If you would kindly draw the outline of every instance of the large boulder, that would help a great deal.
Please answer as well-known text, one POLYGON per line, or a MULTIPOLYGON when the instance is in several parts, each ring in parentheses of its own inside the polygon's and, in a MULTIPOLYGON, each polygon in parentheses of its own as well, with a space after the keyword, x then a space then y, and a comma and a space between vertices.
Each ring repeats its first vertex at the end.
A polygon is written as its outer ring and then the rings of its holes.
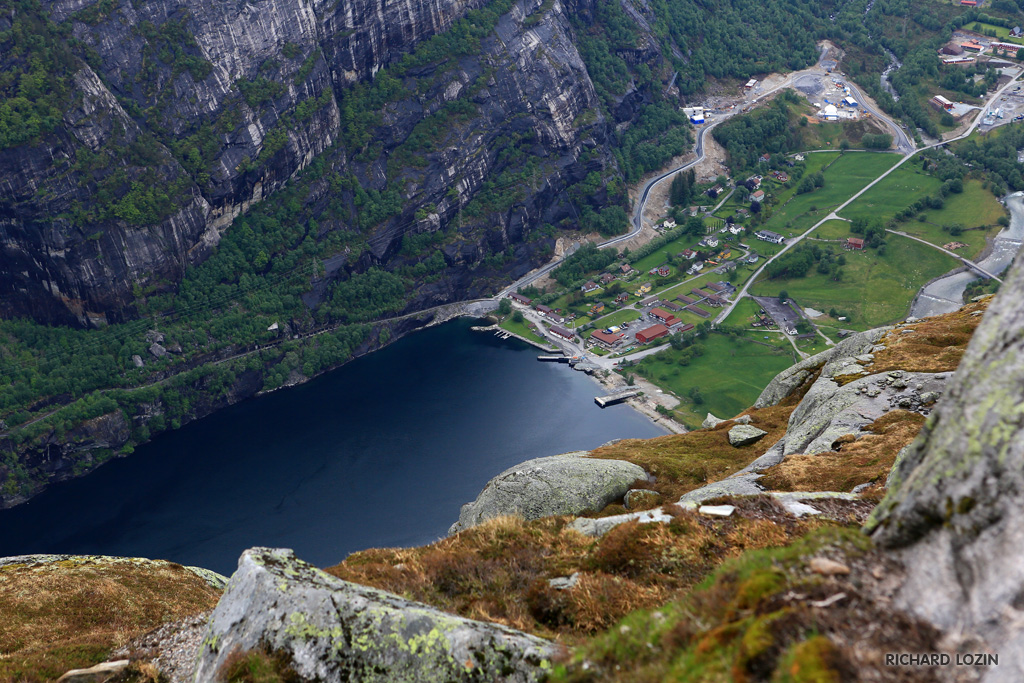
POLYGON ((476 500, 463 506, 458 521, 449 529, 452 534, 500 516, 513 515, 528 519, 557 515, 574 515, 589 511, 596 511, 623 497, 635 481, 648 478, 642 467, 625 461, 584 457, 587 453, 580 451, 530 460, 509 469, 490 480, 476 500))
POLYGON ((981 637, 987 652, 999 653, 999 666, 988 669, 984 680, 1024 680, 1024 526, 1024 370, 1024 263, 1018 259, 973 337, 941 401, 889 479, 889 492, 867 526, 879 544, 900 549, 908 572, 896 604, 944 629, 981 637))
POLYGON ((731 427, 728 433, 728 439, 731 445, 735 447, 741 447, 753 444, 765 436, 767 432, 751 425, 742 424, 731 427))
POLYGON ((553 643, 506 627, 461 618, 380 590, 342 581, 298 559, 290 550, 257 548, 244 552, 223 596, 212 615, 195 669, 195 681, 217 681, 219 670, 231 654, 260 648, 285 655, 294 671, 304 680, 378 682, 455 681, 536 681, 545 677, 557 648, 553 643))

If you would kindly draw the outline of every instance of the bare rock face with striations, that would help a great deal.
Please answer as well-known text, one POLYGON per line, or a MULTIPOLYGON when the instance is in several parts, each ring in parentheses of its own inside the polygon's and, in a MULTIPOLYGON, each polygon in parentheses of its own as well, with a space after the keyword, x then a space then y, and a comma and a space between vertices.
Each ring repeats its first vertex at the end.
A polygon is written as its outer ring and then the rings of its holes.
POLYGON ((208 631, 197 662, 194 681, 216 681, 222 665, 232 653, 263 648, 286 655, 302 680, 380 682, 421 681, 506 681, 524 683, 545 678, 558 647, 550 642, 503 626, 469 620, 378 590, 343 581, 295 558, 291 550, 256 548, 246 551, 210 619, 208 631))
POLYGON ((918 436, 889 479, 890 492, 876 510, 867 528, 881 545, 900 549, 908 574, 899 598, 900 606, 945 630, 978 637, 1000 656, 999 666, 990 668, 984 680, 1015 681, 1024 679, 1024 633, 1019 626, 1024 615, 1024 434, 1021 407, 1024 403, 1024 307, 1020 303, 1024 291, 1024 267, 1017 261, 977 329, 945 393, 918 436))
MULTIPOLYGON (((459 237, 445 247, 446 274, 409 305, 421 308, 479 294, 487 284, 469 270, 491 254, 508 253, 513 276, 529 270, 546 252, 537 229, 579 216, 566 190, 594 174, 618 177, 596 93, 573 39, 573 32, 563 3, 523 0, 505 5, 493 31, 453 60, 444 55, 395 68, 414 49, 486 3, 481 0, 418 0, 394 5, 377 0, 232 2, 228 0, 90 3, 79 0, 49 0, 39 12, 65 28, 90 57, 70 67, 68 105, 56 127, 33 143, 0 150, 0 317, 23 315, 45 322, 91 326, 134 318, 137 293, 172 290, 187 268, 204 260, 236 217, 277 192, 315 160, 326 165, 335 180, 318 184, 304 201, 308 207, 338 206, 322 229, 363 233, 369 250, 359 258, 339 254, 340 277, 395 262, 405 235, 440 231, 457 221, 459 237), (539 164, 534 183, 517 180, 508 206, 489 207, 495 189, 523 168, 504 160, 510 143, 526 145, 539 164), (388 192, 396 209, 387 217, 364 218, 360 192, 388 192), (384 73, 390 80, 383 101, 358 99, 384 73), (423 126, 445 133, 425 147, 407 144, 423 126)), ((599 208, 607 204, 608 188, 576 198, 599 208)))

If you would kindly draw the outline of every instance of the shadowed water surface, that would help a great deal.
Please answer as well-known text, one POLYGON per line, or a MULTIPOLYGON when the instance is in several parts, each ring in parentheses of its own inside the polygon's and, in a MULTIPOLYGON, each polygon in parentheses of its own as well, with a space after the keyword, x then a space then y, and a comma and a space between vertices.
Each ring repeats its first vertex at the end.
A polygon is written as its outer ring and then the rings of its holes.
POLYGON ((465 502, 473 499, 491 476, 525 459, 593 447, 615 438, 659 436, 665 432, 624 404, 600 410, 592 400, 601 390, 591 379, 560 364, 537 362, 538 351, 516 340, 502 341, 489 334, 469 331, 472 321, 460 320, 414 334, 304 385, 238 404, 139 447, 132 456, 112 462, 82 479, 55 485, 23 506, 0 512, 0 556, 34 553, 94 553, 161 558, 231 573, 242 550, 255 545, 293 547, 299 556, 320 566, 336 563, 353 551, 371 547, 417 545, 443 536, 465 502))

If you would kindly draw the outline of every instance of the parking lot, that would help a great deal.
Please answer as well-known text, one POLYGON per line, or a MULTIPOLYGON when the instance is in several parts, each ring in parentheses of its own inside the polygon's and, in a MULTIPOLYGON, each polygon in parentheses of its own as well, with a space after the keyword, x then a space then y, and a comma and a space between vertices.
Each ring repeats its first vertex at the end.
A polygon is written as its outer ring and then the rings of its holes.
POLYGON ((795 333, 797 323, 801 321, 802 317, 797 313, 789 303, 783 304, 775 297, 752 297, 776 323, 781 330, 791 334, 795 333))

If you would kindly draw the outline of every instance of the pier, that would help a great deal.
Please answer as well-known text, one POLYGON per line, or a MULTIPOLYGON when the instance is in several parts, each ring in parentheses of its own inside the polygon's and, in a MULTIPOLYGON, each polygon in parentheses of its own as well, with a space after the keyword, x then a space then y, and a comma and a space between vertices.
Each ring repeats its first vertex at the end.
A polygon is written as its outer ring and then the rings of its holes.
POLYGON ((604 396, 595 397, 595 401, 601 408, 618 403, 630 398, 640 395, 642 391, 634 389, 604 396))
POLYGON ((569 363, 571 359, 567 356, 549 355, 540 355, 537 359, 544 362, 550 362, 569 363))

